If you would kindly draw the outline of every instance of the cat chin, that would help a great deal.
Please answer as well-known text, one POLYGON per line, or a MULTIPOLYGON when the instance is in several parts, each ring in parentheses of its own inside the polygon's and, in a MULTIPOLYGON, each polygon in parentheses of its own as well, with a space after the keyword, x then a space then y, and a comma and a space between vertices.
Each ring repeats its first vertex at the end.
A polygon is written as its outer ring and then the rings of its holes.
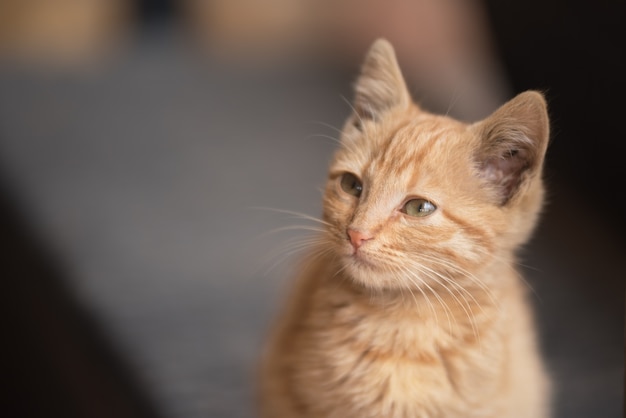
POLYGON ((366 288, 378 290, 394 289, 396 290, 403 287, 401 282, 395 274, 371 262, 355 256, 348 256, 344 261, 344 273, 354 282, 366 288))
POLYGON ((343 262, 342 275, 346 276, 354 283, 365 288, 379 292, 390 292, 394 294, 401 293, 405 291, 422 293, 425 291, 431 292, 436 291, 440 288, 441 283, 435 282, 426 277, 419 278, 410 278, 401 273, 385 267, 353 256, 346 256, 343 262))

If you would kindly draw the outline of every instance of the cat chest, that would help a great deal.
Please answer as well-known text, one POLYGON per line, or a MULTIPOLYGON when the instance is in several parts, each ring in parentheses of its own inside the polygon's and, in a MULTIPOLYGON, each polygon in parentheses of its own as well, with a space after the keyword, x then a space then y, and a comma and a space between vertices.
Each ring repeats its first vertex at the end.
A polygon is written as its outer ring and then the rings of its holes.
POLYGON ((342 411, 339 416, 398 416, 456 416, 457 411, 467 411, 468 407, 491 390, 495 376, 491 373, 484 373, 479 356, 459 350, 442 350, 437 343, 437 329, 431 329, 429 325, 400 320, 380 321, 353 318, 346 322, 347 317, 342 321, 336 319, 323 328, 313 332, 308 336, 300 371, 302 395, 323 412, 322 408, 332 411, 342 411))

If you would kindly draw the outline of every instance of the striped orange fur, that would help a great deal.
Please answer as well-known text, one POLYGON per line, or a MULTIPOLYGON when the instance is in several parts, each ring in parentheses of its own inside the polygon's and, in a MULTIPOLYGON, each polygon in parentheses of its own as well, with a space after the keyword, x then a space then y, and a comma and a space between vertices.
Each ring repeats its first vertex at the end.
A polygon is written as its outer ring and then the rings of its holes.
POLYGON ((543 199, 542 168, 549 135, 549 125, 545 101, 539 92, 523 92, 482 121, 468 124, 424 111, 411 100, 390 43, 378 39, 368 53, 355 89, 354 112, 344 126, 340 145, 331 164, 324 197, 323 222, 325 228, 300 275, 288 303, 271 334, 260 371, 260 416, 268 418, 313 417, 349 418, 490 417, 548 418, 549 414, 550 386, 537 348, 533 321, 519 273, 515 269, 515 250, 528 239, 536 223, 543 199))

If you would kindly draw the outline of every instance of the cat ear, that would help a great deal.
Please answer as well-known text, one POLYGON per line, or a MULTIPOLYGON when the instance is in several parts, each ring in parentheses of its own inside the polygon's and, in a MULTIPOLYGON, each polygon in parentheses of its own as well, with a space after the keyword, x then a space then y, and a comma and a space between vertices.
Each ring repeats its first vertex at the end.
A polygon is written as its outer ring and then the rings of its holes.
POLYGON ((355 93, 354 106, 357 122, 361 120, 374 119, 381 114, 395 106, 410 104, 410 96, 396 58, 393 46, 387 40, 380 38, 373 43, 367 54, 358 79, 355 86, 355 93))
POLYGON ((528 91, 520 94, 505 104, 486 119, 469 127, 479 135, 481 142, 477 155, 480 176, 487 180, 495 189, 500 205, 505 205, 515 198, 519 191, 533 178, 540 174, 548 142, 549 132, 549 122, 546 103, 542 94, 535 91, 528 91))

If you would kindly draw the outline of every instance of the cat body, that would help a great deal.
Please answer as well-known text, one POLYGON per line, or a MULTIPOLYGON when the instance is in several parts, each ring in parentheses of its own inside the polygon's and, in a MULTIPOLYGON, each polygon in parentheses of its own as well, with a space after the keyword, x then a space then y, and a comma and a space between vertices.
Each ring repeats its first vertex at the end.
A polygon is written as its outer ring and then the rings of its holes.
POLYGON ((545 101, 538 92, 522 93, 481 122, 467 124, 426 112, 412 102, 390 44, 380 39, 370 49, 357 84, 353 115, 348 120, 330 169, 324 197, 323 234, 304 265, 287 307, 272 332, 261 368, 260 407, 261 417, 431 417, 499 417, 540 418, 549 416, 549 384, 538 352, 532 316, 526 300, 526 289, 515 267, 515 249, 530 238, 544 197, 541 174, 549 127, 545 101))

